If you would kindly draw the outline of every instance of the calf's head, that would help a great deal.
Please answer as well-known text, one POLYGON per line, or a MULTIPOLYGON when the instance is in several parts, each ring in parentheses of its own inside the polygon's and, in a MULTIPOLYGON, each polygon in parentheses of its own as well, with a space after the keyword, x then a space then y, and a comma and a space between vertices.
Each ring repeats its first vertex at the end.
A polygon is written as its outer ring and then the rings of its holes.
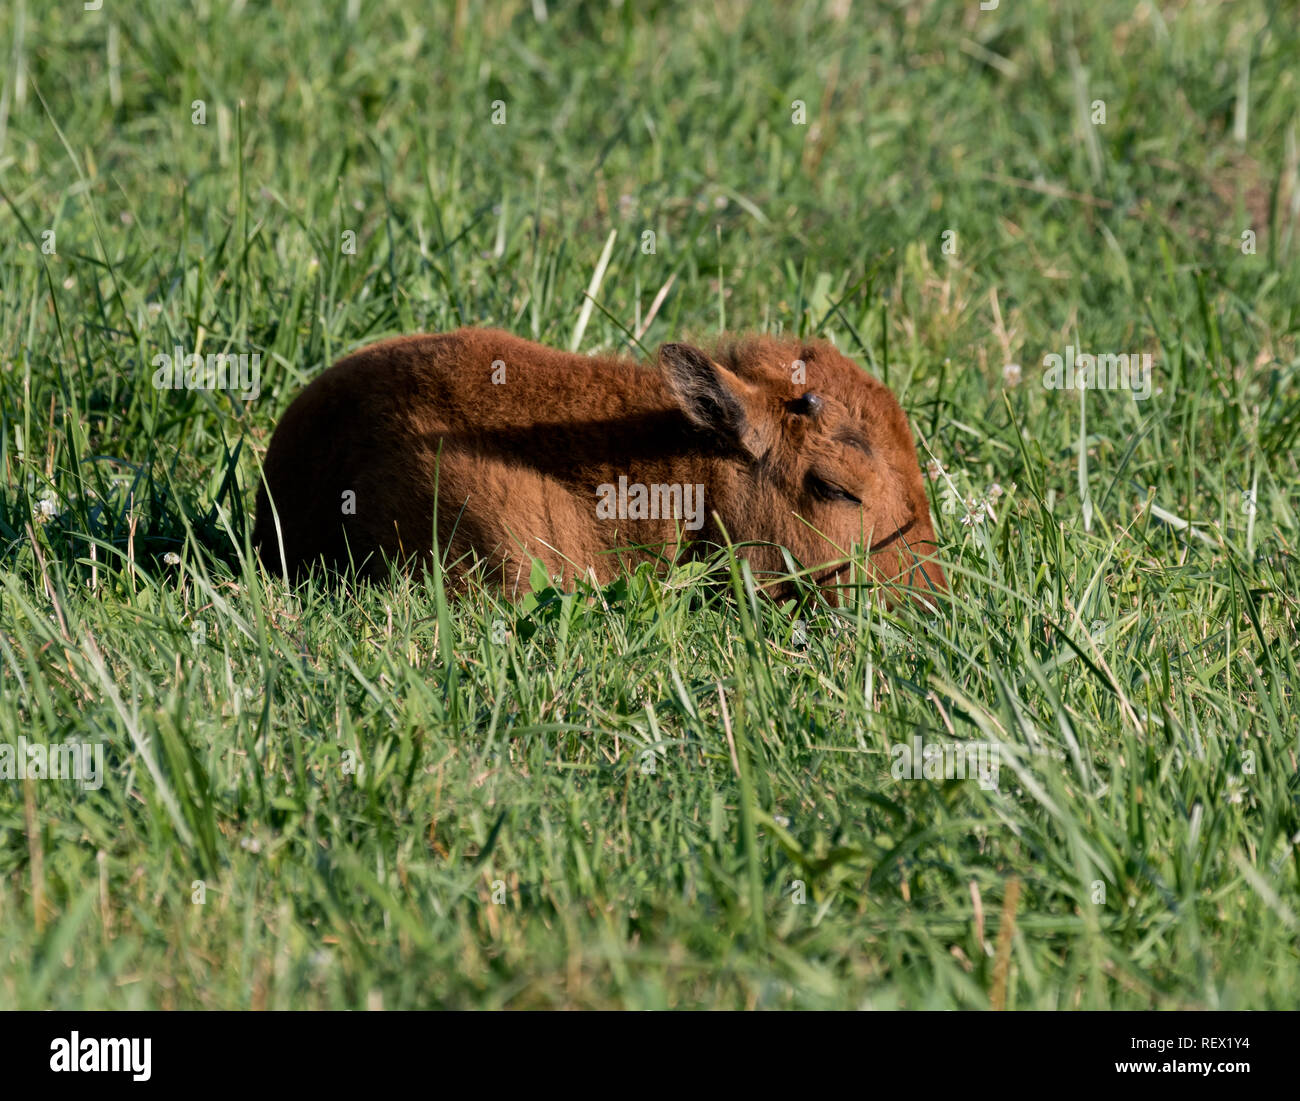
POLYGON ((921 598, 947 589, 943 571, 934 560, 935 536, 911 430, 900 406, 888 389, 827 343, 751 337, 718 349, 712 356, 688 344, 664 344, 659 353, 668 386, 686 416, 713 439, 724 456, 707 510, 717 514, 732 542, 772 543, 743 550, 758 573, 787 573, 778 545, 787 548, 801 566, 812 569, 817 583, 829 589, 847 581, 849 557, 855 545, 867 549, 873 576, 921 598))

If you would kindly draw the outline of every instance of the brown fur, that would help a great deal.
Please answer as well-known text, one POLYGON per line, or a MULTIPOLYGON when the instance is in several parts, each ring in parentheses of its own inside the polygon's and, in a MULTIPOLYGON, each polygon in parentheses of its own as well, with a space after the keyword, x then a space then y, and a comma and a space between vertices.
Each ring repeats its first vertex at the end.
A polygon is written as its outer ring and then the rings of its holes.
MULTIPOLYGON (((825 566, 816 579, 828 586, 843 578, 851 543, 869 546, 873 573, 920 590, 944 590, 944 572, 930 560, 935 538, 914 444, 904 413, 890 392, 827 343, 765 337, 739 338, 706 354, 686 344, 663 345, 657 370, 628 359, 564 353, 494 330, 461 329, 453 333, 391 339, 350 354, 311 383, 287 409, 269 445, 253 540, 269 570, 281 570, 298 577, 316 561, 341 570, 351 561, 375 578, 385 576, 389 558, 419 567, 431 552, 436 499, 438 545, 454 581, 460 581, 476 555, 510 595, 528 590, 531 557, 539 558, 553 577, 589 573, 603 583, 656 553, 664 562, 730 540, 779 544, 805 567, 825 566), (618 483, 621 475, 630 483, 704 486, 704 525, 685 532, 683 518, 621 519, 597 516, 598 485, 618 483), (355 492, 355 515, 343 514, 344 495, 355 492), (794 383, 796 359, 805 362, 806 382, 794 383), (278 510, 279 528, 268 505, 267 485, 278 510)), ((759 545, 740 549, 759 577, 786 572, 778 548, 759 545)))

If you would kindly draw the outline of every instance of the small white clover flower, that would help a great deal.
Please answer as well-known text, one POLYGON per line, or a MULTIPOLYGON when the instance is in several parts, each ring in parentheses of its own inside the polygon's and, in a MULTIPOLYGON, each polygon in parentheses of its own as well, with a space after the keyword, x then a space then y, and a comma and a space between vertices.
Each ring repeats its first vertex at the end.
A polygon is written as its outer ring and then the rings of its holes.
POLYGON ((179 565, 181 561, 180 557, 177 553, 168 551, 163 556, 163 560, 164 564, 171 566, 179 565))
POLYGON ((972 494, 963 501, 965 513, 959 518, 961 523, 966 526, 973 526, 983 523, 986 518, 995 519, 991 505, 985 500, 972 494))
POLYGON ((1012 363, 1004 365, 1002 372, 1002 377, 1004 385, 1010 387, 1017 386, 1022 380, 1023 375, 1021 366, 1019 364, 1012 363))

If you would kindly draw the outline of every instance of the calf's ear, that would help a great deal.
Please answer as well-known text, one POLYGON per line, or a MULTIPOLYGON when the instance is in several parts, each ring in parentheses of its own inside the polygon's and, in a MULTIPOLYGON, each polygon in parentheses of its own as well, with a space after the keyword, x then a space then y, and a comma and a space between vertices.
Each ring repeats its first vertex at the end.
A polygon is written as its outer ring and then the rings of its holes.
POLYGON ((717 434, 747 450, 751 450, 756 428, 748 411, 753 396, 751 387, 732 372, 711 360, 702 350, 684 343, 666 343, 659 349, 659 359, 670 389, 686 416, 694 423, 717 434))

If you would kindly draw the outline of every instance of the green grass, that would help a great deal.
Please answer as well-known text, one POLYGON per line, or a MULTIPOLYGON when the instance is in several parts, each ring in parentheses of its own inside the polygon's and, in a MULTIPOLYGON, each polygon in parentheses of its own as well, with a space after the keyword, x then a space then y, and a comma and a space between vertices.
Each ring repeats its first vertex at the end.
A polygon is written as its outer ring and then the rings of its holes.
POLYGON ((1297 144, 1300 32, 1292 3, 876 3, 574 3, 426 6, 389 1, 259 4, 14 0, 0 11, 0 741, 103 741, 108 777, 97 792, 64 782, 0 781, 0 1007, 736 1007, 1293 1008, 1300 999, 1297 693, 1300 390, 1297 144), (936 618, 857 595, 843 607, 773 605, 734 564, 505 605, 485 592, 445 601, 435 579, 353 590, 289 589, 247 559, 246 532, 261 457, 278 416, 301 387, 345 351, 385 335, 487 323, 564 348, 623 349, 672 282, 641 343, 757 328, 827 335, 895 389, 943 476, 930 483, 955 597, 936 618), (152 357, 176 346, 261 354, 260 397, 153 389, 152 357), (1067 348, 1154 354, 1155 393, 1045 391, 1042 360, 1067 348), (1000 785, 892 778, 891 746, 916 738, 998 743, 1000 785), (985 523, 963 524, 962 497, 1004 488, 985 523), (617 235, 585 329, 583 298, 611 232, 617 235))

